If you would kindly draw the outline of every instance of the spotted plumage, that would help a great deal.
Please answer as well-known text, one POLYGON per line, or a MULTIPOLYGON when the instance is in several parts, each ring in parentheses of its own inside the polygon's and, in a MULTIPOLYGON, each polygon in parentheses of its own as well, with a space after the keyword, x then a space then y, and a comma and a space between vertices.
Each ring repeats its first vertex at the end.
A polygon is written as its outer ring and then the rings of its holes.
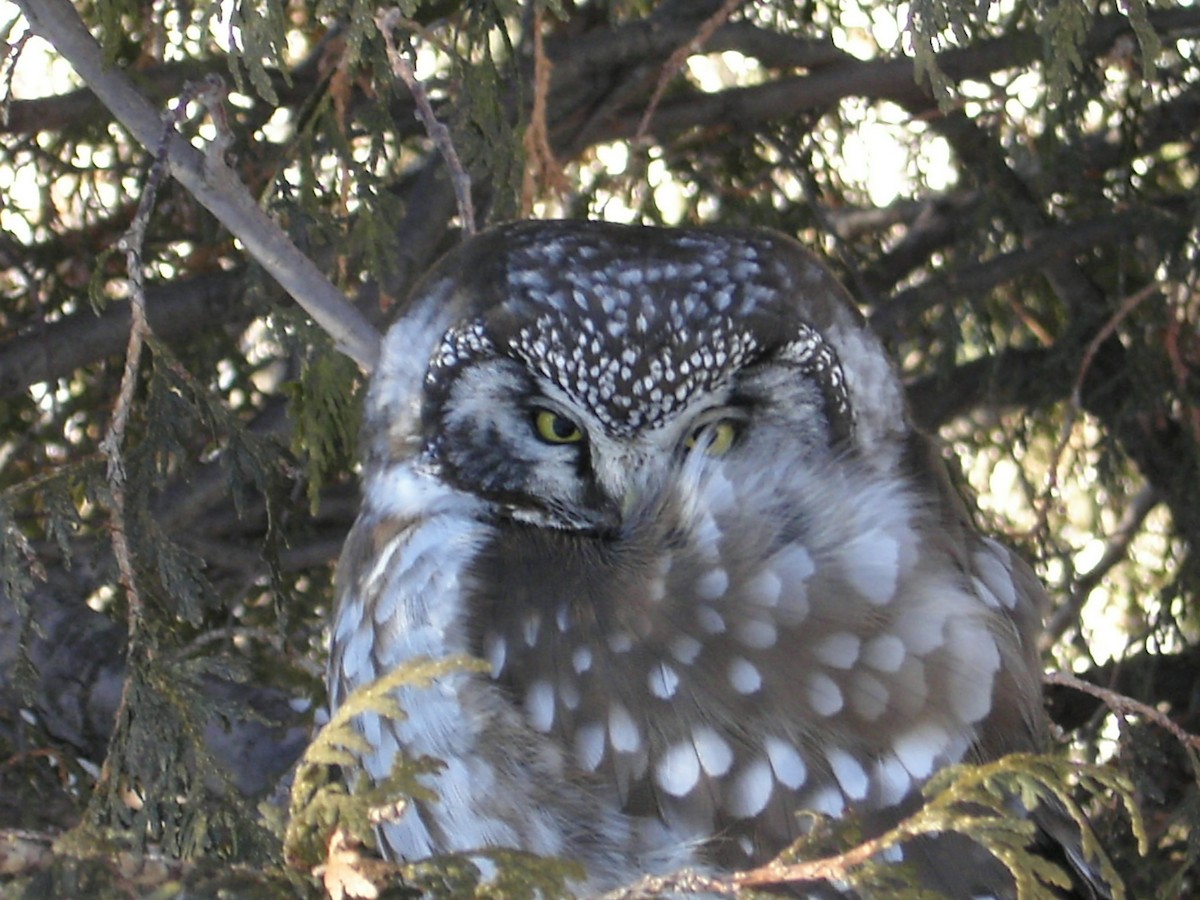
MULTIPOLYGON (((1033 638, 1041 589, 1017 558, 971 529, 928 446, 907 422, 901 388, 884 353, 836 281, 809 255, 783 236, 751 231, 657 230, 585 223, 529 223, 492 230, 455 251, 425 278, 389 335, 368 397, 363 509, 339 564, 330 674, 332 702, 414 656, 471 653, 489 663, 487 674, 449 676, 428 690, 401 689, 404 722, 363 716, 368 777, 384 777, 398 748, 443 759, 447 767, 427 780, 441 800, 417 804, 380 831, 386 852, 411 860, 442 851, 506 846, 581 860, 593 891, 682 865, 725 869, 765 862, 802 832, 798 810, 862 814, 868 828, 881 828, 912 806, 929 775, 950 763, 1040 747, 1044 739, 1033 638)), ((986 855, 934 843, 908 851, 930 886, 955 897, 1008 896, 1012 885, 986 855)))

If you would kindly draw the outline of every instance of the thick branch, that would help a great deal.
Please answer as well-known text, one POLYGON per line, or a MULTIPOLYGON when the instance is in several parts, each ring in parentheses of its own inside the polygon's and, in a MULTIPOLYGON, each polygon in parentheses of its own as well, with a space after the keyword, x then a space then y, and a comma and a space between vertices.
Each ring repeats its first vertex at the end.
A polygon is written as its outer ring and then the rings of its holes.
MULTIPOLYGON (((14 395, 39 382, 51 382, 95 361, 120 352, 124 347, 130 324, 129 303, 113 303, 102 315, 95 316, 88 307, 59 321, 20 334, 0 344, 0 397, 14 395)), ((167 342, 187 337, 218 322, 234 325, 241 319, 249 319, 249 312, 239 315, 244 272, 215 272, 147 290, 148 316, 155 333, 167 342)))
MULTIPOLYGON (((807 75, 777 79, 761 85, 712 93, 697 93, 662 104, 648 130, 660 140, 692 127, 738 128, 807 110, 824 108, 850 96, 893 101, 914 112, 935 110, 933 97, 914 80, 912 59, 904 58, 861 61, 823 44, 796 42, 789 55, 782 40, 772 39, 769 47, 752 45, 745 26, 727 26, 716 33, 707 50, 737 49, 750 53, 760 50, 776 65, 811 68, 807 75)), ((1043 51, 1042 39, 1030 29, 938 55, 938 65, 954 81, 981 80, 998 71, 1026 67, 1036 62, 1043 51)), ((640 26, 628 33, 624 29, 593 38, 593 46, 572 47, 573 60, 561 64, 556 58, 556 76, 569 84, 568 73, 587 73, 595 83, 602 70, 611 71, 615 60, 631 65, 644 63, 648 53, 633 55, 614 49, 616 35, 653 54, 665 56, 676 46, 665 40, 669 33, 640 26)), ((587 134, 589 143, 629 138, 637 133, 642 112, 631 103, 587 134)), ((1132 30, 1127 18, 1117 15, 1099 19, 1088 38, 1087 51, 1094 55, 1104 52, 1117 37, 1132 30)), ((1163 33, 1200 27, 1200 10, 1182 9, 1152 12, 1150 22, 1163 33)), ((573 135, 565 140, 578 153, 578 137, 573 135)))
MULTIPOLYGON (((171 173, 244 244, 247 250, 332 337, 336 346, 368 371, 374 366, 378 352, 378 334, 371 326, 255 202, 225 162, 204 156, 173 130, 165 135, 171 173)), ((67 0, 17 0, 33 31, 49 41, 143 146, 154 151, 165 142, 162 119, 121 71, 104 66, 102 51, 67 0)))
POLYGON ((998 255, 978 264, 958 268, 939 278, 931 279, 894 295, 871 314, 872 327, 887 339, 899 339, 911 330, 909 326, 924 312, 939 304, 963 302, 965 298, 985 296, 1001 284, 1009 283, 1021 276, 1041 271, 1049 265, 1056 265, 1098 245, 1136 240, 1148 227, 1150 217, 1134 212, 1063 225, 1043 231, 1023 249, 998 255))
POLYGON ((1069 395, 1072 364, 1061 349, 1012 349, 957 366, 950 375, 931 375, 907 385, 907 394, 916 424, 923 430, 932 432, 952 419, 981 407, 1001 409, 1039 408, 1064 399, 1069 395))

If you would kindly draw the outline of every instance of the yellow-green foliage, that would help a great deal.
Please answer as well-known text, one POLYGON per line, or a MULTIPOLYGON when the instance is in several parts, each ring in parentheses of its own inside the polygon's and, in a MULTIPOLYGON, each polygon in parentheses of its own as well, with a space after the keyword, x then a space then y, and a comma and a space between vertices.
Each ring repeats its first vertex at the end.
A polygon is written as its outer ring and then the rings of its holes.
POLYGON ((366 712, 399 721, 408 718, 391 693, 399 687, 426 687, 438 678, 454 672, 479 668, 480 663, 465 656, 438 660, 416 658, 352 693, 315 737, 300 760, 291 792, 290 817, 284 841, 285 857, 295 865, 315 866, 323 858, 329 837, 337 827, 364 845, 374 846, 372 811, 410 799, 430 802, 437 796, 420 782, 420 776, 435 773, 444 764, 428 757, 412 758, 403 753, 398 754, 391 773, 381 784, 349 784, 340 778, 339 769, 358 769, 361 757, 372 749, 360 732, 355 719, 366 712))
MULTIPOLYGON (((935 774, 923 788, 927 803, 883 835, 869 842, 873 855, 862 864, 852 861, 853 847, 838 856, 850 862, 845 871, 846 881, 874 897, 890 900, 924 900, 930 894, 915 886, 905 867, 879 860, 881 851, 918 838, 950 833, 962 834, 985 848, 1008 869, 1014 880, 1019 900, 1052 900, 1060 896, 1055 888, 1070 888, 1070 877, 1061 867, 1030 849, 1039 827, 1026 813, 1041 807, 1062 812, 1078 826, 1083 856, 1111 889, 1114 900, 1128 896, 1117 872, 1096 840, 1078 796, 1118 797, 1129 812, 1133 834, 1144 851, 1146 839, 1128 778, 1113 768, 1079 763, 1050 755, 1014 754, 990 763, 953 765, 935 774)), ((829 828, 819 828, 791 848, 780 861, 793 864, 829 852, 829 828)), ((836 826, 845 848, 850 834, 844 822, 836 826)))
MULTIPOLYGON (((367 713, 399 721, 407 716, 392 694, 399 687, 427 688, 437 679, 454 673, 487 670, 487 665, 479 660, 462 656, 436 660, 416 658, 351 694, 313 740, 299 763, 291 794, 290 815, 284 840, 285 857, 293 867, 309 871, 324 859, 330 836, 339 830, 361 845, 374 846, 373 826, 382 819, 401 815, 408 801, 438 802, 437 794, 421 781, 422 776, 437 772, 444 765, 439 759, 398 754, 388 778, 373 784, 361 778, 350 783, 340 777, 339 769, 361 769, 360 758, 371 749, 358 729, 357 718, 367 713)), ((507 849, 490 848, 467 854, 448 854, 395 867, 395 872, 405 885, 433 897, 523 898, 569 896, 568 881, 583 878, 583 869, 577 864, 507 849), (476 862, 485 858, 492 863, 493 874, 485 881, 476 862)))

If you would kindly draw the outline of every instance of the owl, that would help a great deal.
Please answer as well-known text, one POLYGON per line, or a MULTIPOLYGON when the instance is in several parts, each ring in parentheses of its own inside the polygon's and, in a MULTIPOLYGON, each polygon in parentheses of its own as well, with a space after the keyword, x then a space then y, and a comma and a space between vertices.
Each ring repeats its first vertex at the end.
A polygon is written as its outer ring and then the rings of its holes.
MULTIPOLYGON (((1030 571, 1010 551, 974 531, 929 442, 911 426, 896 371, 842 287, 816 259, 789 238, 761 230, 663 229, 565 221, 521 223, 492 229, 450 253, 423 279, 387 336, 366 398, 364 501, 338 566, 329 678, 331 704, 411 659, 469 654, 486 661, 488 672, 451 674, 428 688, 398 690, 404 721, 362 716, 365 777, 382 780, 398 752, 437 757, 445 766, 426 780, 439 800, 414 803, 380 830, 380 845, 394 859, 500 846, 573 859, 587 867, 586 893, 687 866, 722 872, 765 862, 796 839, 810 820, 797 812, 860 816, 868 832, 884 829, 919 803, 919 788, 944 765, 1042 748, 1045 732, 1034 643, 1043 592, 1030 571)), ((971 843, 948 838, 903 848, 928 888, 952 897, 1010 896, 1013 888, 997 863, 971 843)), ((841 896, 829 885, 812 895, 841 896)))

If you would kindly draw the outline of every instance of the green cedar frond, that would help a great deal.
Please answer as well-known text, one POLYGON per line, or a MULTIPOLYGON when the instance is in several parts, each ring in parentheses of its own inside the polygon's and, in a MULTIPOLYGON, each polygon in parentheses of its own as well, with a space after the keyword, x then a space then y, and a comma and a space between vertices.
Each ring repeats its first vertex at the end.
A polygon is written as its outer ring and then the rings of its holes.
POLYGON ((505 848, 488 848, 476 852, 441 855, 403 866, 401 871, 406 884, 431 897, 462 898, 477 898, 481 900, 527 900, 572 897, 571 882, 583 880, 586 876, 584 868, 577 863, 505 848), (476 860, 489 860, 493 865, 491 877, 484 879, 476 860))
MULTIPOLYGON (((1055 900, 1058 888, 1070 888, 1071 879, 1061 867, 1030 849, 1039 827, 1028 815, 1040 806, 1064 811, 1079 827, 1083 856, 1110 886, 1115 900, 1127 896, 1120 877, 1094 836, 1077 796, 1118 797, 1125 807, 1140 848, 1148 846, 1129 779, 1110 767, 1082 764, 1050 755, 1014 754, 986 764, 960 764, 940 770, 922 787, 928 802, 889 831, 857 848, 845 849, 831 860, 850 883, 888 900, 906 900, 926 896, 902 867, 879 862, 880 852, 916 838, 956 832, 979 844, 1006 867, 1014 880, 1019 900, 1055 900), (864 847, 871 855, 867 863, 857 861, 864 847)), ((795 845, 777 862, 781 872, 790 864, 796 867, 789 877, 802 877, 803 860, 819 859, 828 852, 829 827, 821 827, 795 845)), ((846 823, 836 823, 835 830, 842 839, 848 835, 846 823)))
POLYGON ((321 490, 330 474, 347 469, 355 457, 356 437, 359 427, 359 405, 354 387, 358 374, 356 366, 349 358, 333 352, 316 351, 303 361, 299 379, 289 386, 290 414, 293 424, 292 451, 306 461, 307 489, 311 510, 314 516, 318 509, 321 490))
POLYGON ((291 791, 289 821, 284 840, 285 856, 295 867, 310 869, 323 859, 329 836, 338 826, 361 844, 373 847, 374 811, 407 799, 434 802, 437 795, 422 783, 420 777, 437 772, 444 764, 429 757, 412 758, 403 753, 398 754, 389 776, 376 784, 356 783, 353 795, 337 776, 336 767, 354 768, 371 748, 358 729, 357 718, 367 713, 402 722, 407 716, 392 694, 399 687, 426 688, 436 679, 455 673, 486 670, 486 664, 466 656, 433 660, 422 657, 410 661, 352 693, 315 737, 299 762, 291 791))

